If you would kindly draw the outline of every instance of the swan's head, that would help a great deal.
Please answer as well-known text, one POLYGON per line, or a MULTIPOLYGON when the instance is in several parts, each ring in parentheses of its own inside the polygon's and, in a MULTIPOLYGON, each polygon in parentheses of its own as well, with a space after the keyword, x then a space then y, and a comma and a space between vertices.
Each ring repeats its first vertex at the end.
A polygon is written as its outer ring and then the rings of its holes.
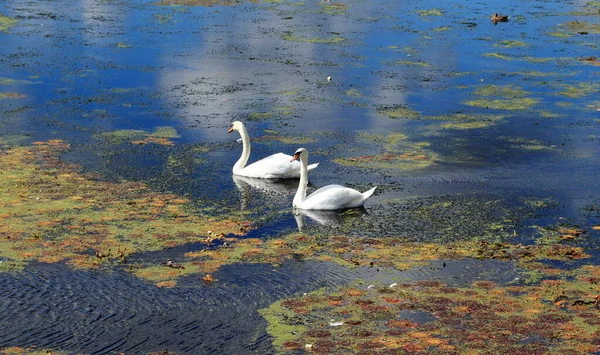
POLYGON ((306 160, 308 156, 308 153, 306 149, 304 148, 299 148, 295 153, 293 157, 290 161, 301 160, 306 160))
POLYGON ((238 121, 234 121, 230 126, 228 132, 229 133, 233 132, 234 131, 238 131, 242 130, 244 126, 242 122, 238 121))

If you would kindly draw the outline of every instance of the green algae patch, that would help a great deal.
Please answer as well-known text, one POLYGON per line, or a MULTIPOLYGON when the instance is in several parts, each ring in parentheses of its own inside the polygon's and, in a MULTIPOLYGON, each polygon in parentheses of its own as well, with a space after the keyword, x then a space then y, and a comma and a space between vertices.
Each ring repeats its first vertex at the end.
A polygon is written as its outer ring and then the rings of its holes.
MULTIPOLYGON (((467 240, 458 240, 439 243, 429 242, 414 242, 402 237, 388 237, 382 238, 295 233, 272 239, 265 240, 256 238, 241 239, 233 238, 226 238, 228 248, 204 249, 187 253, 185 263, 189 262, 199 267, 202 272, 210 273, 227 264, 238 263, 264 263, 280 265, 286 260, 312 260, 336 263, 346 267, 370 266, 401 271, 425 265, 434 260, 489 259, 511 261, 523 268, 545 272, 549 267, 543 262, 554 261, 571 261, 590 257, 582 248, 570 245, 563 239, 555 240, 551 243, 541 243, 529 245, 513 244, 494 240, 501 239, 502 234, 506 234, 505 238, 511 238, 503 224, 490 224, 480 231, 480 236, 467 240)), ((432 215, 444 214, 444 210, 453 211, 458 207, 452 204, 447 206, 435 205, 428 206, 432 215)))
POLYGON ((305 37, 297 35, 291 32, 286 32, 282 35, 282 39, 287 41, 298 42, 314 43, 331 44, 337 44, 348 41, 345 38, 335 35, 326 38, 322 37, 305 37))
POLYGON ((423 119, 435 121, 440 121, 444 122, 439 126, 443 129, 466 130, 487 128, 495 125, 506 117, 503 115, 496 115, 476 113, 464 114, 466 113, 455 113, 455 114, 432 116, 422 116, 423 119))
POLYGON ((530 57, 524 57, 523 59, 531 63, 537 64, 548 63, 554 61, 555 61, 559 58, 539 57, 532 57, 528 56, 530 57))
POLYGON ((600 335, 597 303, 598 291, 595 284, 600 276, 600 267, 586 266, 576 271, 574 279, 546 280, 537 285, 513 285, 503 286, 483 280, 459 287, 451 286, 435 280, 426 280, 409 283, 368 286, 360 283, 283 299, 260 311, 269 324, 268 329, 278 353, 308 349, 315 353, 343 354, 375 350, 379 353, 433 353, 437 354, 526 353, 592 353, 600 350, 597 340, 600 335), (428 317, 424 321, 414 314, 428 317))
POLYGON ((574 85, 560 85, 561 91, 557 92, 558 95, 565 96, 571 98, 579 98, 592 95, 596 95, 600 90, 600 84, 596 83, 579 83, 574 85))
MULTIPOLYGON (((499 217, 497 202, 491 201, 484 203, 474 201, 441 201, 425 204, 410 212, 416 220, 441 225, 434 239, 426 242, 416 242, 400 236, 375 238, 373 237, 313 234, 300 232, 267 239, 261 238, 240 238, 206 231, 206 237, 196 238, 203 245, 185 254, 180 260, 176 260, 178 267, 168 267, 163 264, 132 266, 132 272, 162 287, 174 287, 181 277, 209 276, 225 265, 240 263, 252 263, 281 265, 288 260, 310 260, 336 263, 345 267, 371 266, 391 270, 405 270, 425 265, 434 260, 489 259, 509 261, 532 272, 548 275, 550 267, 545 263, 553 261, 572 261, 590 257, 581 248, 570 244, 570 240, 558 238, 530 245, 512 244, 506 241, 515 236, 510 226, 514 223, 509 216, 499 217), (474 228, 464 230, 463 225, 470 224, 474 217, 484 220, 474 228), (498 220, 487 221, 486 213, 493 213, 498 220), (477 209, 476 217, 467 211, 477 209)), ((547 208, 552 201, 528 199, 526 205, 532 209, 547 208)), ((350 222, 343 230, 353 230, 350 222)), ((242 233, 248 228, 242 225, 238 231, 242 233)), ((557 227, 556 233, 566 234, 557 227)))
POLYGON ((276 134, 271 134, 256 138, 252 140, 257 141, 278 141, 285 144, 295 145, 313 143, 317 141, 315 138, 307 136, 301 136, 281 135, 274 132, 276 134))
POLYGON ((525 96, 531 93, 523 90, 519 87, 512 85, 500 86, 502 85, 487 85, 476 90, 473 94, 479 96, 483 96, 487 98, 472 100, 467 100, 463 102, 465 105, 485 108, 507 110, 525 110, 537 104, 539 100, 525 96))
POLYGON ((504 40, 499 43, 496 43, 494 46, 506 48, 523 47, 529 46, 528 44, 521 41, 515 40, 504 40))
POLYGON ((486 85, 479 88, 475 90, 474 95, 483 96, 500 96, 503 98, 518 98, 527 96, 531 92, 528 92, 517 86, 513 85, 486 85))
POLYGON ((323 13, 333 15, 343 14, 347 12, 350 6, 348 4, 329 2, 321 2, 319 3, 320 7, 320 12, 323 13))
POLYGON ((13 19, 2 14, 0 14, 0 32, 6 32, 17 23, 17 20, 13 19))
POLYGON ((166 265, 153 265, 135 266, 130 269, 132 273, 138 277, 152 282, 159 287, 172 287, 176 286, 178 279, 185 276, 197 274, 203 272, 200 267, 191 263, 186 263, 182 264, 177 264, 176 267, 170 267, 166 265))
MULTIPOLYGON (((0 257, 16 262, 38 261, 43 262, 64 262, 79 268, 91 268, 114 265, 125 265, 129 256, 134 253, 154 251, 199 241, 213 234, 224 235, 236 235, 245 233, 247 225, 231 216, 221 218, 204 215, 191 207, 189 200, 175 195, 154 193, 144 183, 124 182, 115 183, 100 181, 96 177, 79 173, 79 167, 59 160, 59 153, 69 149, 69 145, 59 139, 46 142, 37 142, 32 146, 0 148, 0 169, 3 177, 0 182, 0 257)), ((152 278, 140 272, 143 277, 152 278)))
POLYGON ((372 155, 365 155, 356 157, 336 158, 332 162, 345 166, 353 166, 372 169, 392 169, 407 170, 420 169, 433 165, 438 158, 436 154, 428 149, 429 145, 427 142, 409 142, 406 135, 399 133, 394 133, 387 135, 362 134, 358 137, 365 140, 381 144, 384 151, 380 154, 372 155))
POLYGON ((440 9, 434 8, 435 9, 423 10, 415 10, 416 13, 420 15, 418 16, 442 16, 446 13, 444 11, 440 9))
POLYGON ((478 121, 473 121, 471 122, 450 122, 442 124, 441 127, 442 129, 455 130, 465 130, 480 129, 487 128, 496 124, 490 121, 486 122, 478 121))
POLYGON ((300 344, 293 341, 297 339, 297 334, 307 332, 309 328, 305 325, 295 324, 293 321, 296 317, 294 310, 283 306, 284 302, 276 302, 268 308, 259 310, 259 314, 268 322, 267 331, 273 338, 273 344, 277 349, 286 350, 300 350, 304 348, 304 344, 300 344), (280 319, 286 319, 286 323, 280 323, 280 319))
POLYGON ((548 32, 547 35, 560 38, 569 38, 574 36, 575 35, 567 33, 561 32, 548 32))
POLYGON ((438 32, 443 32, 448 31, 452 29, 450 26, 443 26, 435 28, 434 27, 433 31, 438 32))
POLYGON ((358 98, 363 96, 361 92, 359 90, 355 89, 350 89, 345 91, 345 94, 350 97, 358 98))
POLYGON ((395 119, 399 118, 412 119, 418 119, 420 116, 419 112, 416 111, 405 105, 397 105, 390 107, 382 107, 377 109, 377 113, 384 116, 395 119))
POLYGON ((559 27, 569 32, 572 32, 580 34, 600 34, 600 24, 592 23, 585 21, 574 21, 565 23, 559 25, 559 27))
POLYGON ((500 53, 496 52, 491 52, 493 53, 486 53, 482 54, 484 57, 489 58, 496 58, 506 60, 510 60, 514 59, 505 54, 500 53))
POLYGON ((16 272, 20 271, 24 268, 25 264, 25 263, 20 261, 2 260, 2 262, 0 262, 0 273, 9 272, 16 272))
POLYGON ((446 121, 441 125, 441 129, 467 130, 487 128, 495 125, 506 117, 502 115, 470 114, 456 113, 456 114, 436 116, 425 116, 424 119, 446 121))
POLYGON ((521 98, 517 99, 507 100, 490 99, 468 100, 464 102, 465 105, 479 107, 484 108, 504 110, 524 110, 529 108, 537 104, 539 100, 532 98, 521 98))
POLYGON ((412 66, 424 67, 428 67, 432 65, 430 64, 425 62, 419 61, 397 60, 399 61, 395 61, 391 64, 397 65, 412 66))
POLYGON ((106 140, 107 142, 115 144, 128 142, 137 145, 144 145, 149 143, 153 143, 163 145, 174 145, 173 139, 180 138, 180 136, 175 128, 167 126, 157 127, 154 132, 150 132, 142 130, 138 130, 128 129, 101 133, 96 135, 106 140))
POLYGON ((352 166, 373 169, 391 169, 404 170, 419 169, 431 166, 434 162, 433 157, 419 152, 408 152, 400 154, 388 152, 377 155, 369 155, 345 158, 337 158, 333 159, 333 162, 345 166, 352 166))
POLYGON ((160 0, 154 4, 161 6, 198 6, 209 7, 217 5, 222 5, 229 6, 238 5, 240 2, 236 0, 160 0))
POLYGON ((532 151, 553 150, 555 149, 550 146, 542 144, 542 142, 538 140, 527 139, 523 138, 509 137, 499 137, 505 140, 511 144, 511 148, 516 149, 532 151))

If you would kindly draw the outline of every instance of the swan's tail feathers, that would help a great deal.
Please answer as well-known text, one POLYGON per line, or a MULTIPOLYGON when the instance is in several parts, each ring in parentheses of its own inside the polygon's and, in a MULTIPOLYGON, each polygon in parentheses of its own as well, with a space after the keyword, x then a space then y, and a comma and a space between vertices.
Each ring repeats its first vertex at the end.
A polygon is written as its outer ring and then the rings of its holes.
POLYGON ((307 166, 307 171, 309 172, 313 170, 318 167, 319 163, 315 163, 317 164, 312 164, 307 166))
POLYGON ((363 193, 362 192, 363 198, 364 200, 368 199, 374 192, 377 187, 373 187, 373 188, 363 193))

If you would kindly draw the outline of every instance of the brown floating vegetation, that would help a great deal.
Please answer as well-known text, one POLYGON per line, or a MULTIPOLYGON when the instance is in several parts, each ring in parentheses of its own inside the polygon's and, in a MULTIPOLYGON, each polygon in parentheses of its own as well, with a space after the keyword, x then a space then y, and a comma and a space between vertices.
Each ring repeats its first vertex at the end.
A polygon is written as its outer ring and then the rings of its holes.
POLYGON ((428 280, 399 284, 372 286, 361 284, 330 290, 323 290, 282 300, 260 311, 264 318, 269 322, 268 331, 275 339, 274 343, 281 354, 290 349, 310 348, 316 354, 345 354, 376 348, 378 353, 402 353, 473 354, 493 353, 514 354, 562 353, 585 354, 600 351, 600 327, 598 301, 600 297, 597 285, 600 278, 600 266, 585 266, 572 272, 572 278, 548 279, 535 286, 513 285, 503 286, 487 281, 478 281, 461 287, 449 286, 439 281, 428 280), (415 311, 428 316, 425 321, 410 317, 415 311))

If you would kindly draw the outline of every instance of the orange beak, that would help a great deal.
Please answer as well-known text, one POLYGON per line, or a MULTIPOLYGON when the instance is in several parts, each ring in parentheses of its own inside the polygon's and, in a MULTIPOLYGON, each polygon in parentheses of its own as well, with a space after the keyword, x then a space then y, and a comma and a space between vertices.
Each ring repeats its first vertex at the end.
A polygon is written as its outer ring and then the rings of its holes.
POLYGON ((233 130, 233 126, 230 126, 228 130, 228 133, 231 133, 233 130))
POLYGON ((290 161, 291 162, 292 162, 298 159, 299 158, 299 154, 295 154, 290 161))

